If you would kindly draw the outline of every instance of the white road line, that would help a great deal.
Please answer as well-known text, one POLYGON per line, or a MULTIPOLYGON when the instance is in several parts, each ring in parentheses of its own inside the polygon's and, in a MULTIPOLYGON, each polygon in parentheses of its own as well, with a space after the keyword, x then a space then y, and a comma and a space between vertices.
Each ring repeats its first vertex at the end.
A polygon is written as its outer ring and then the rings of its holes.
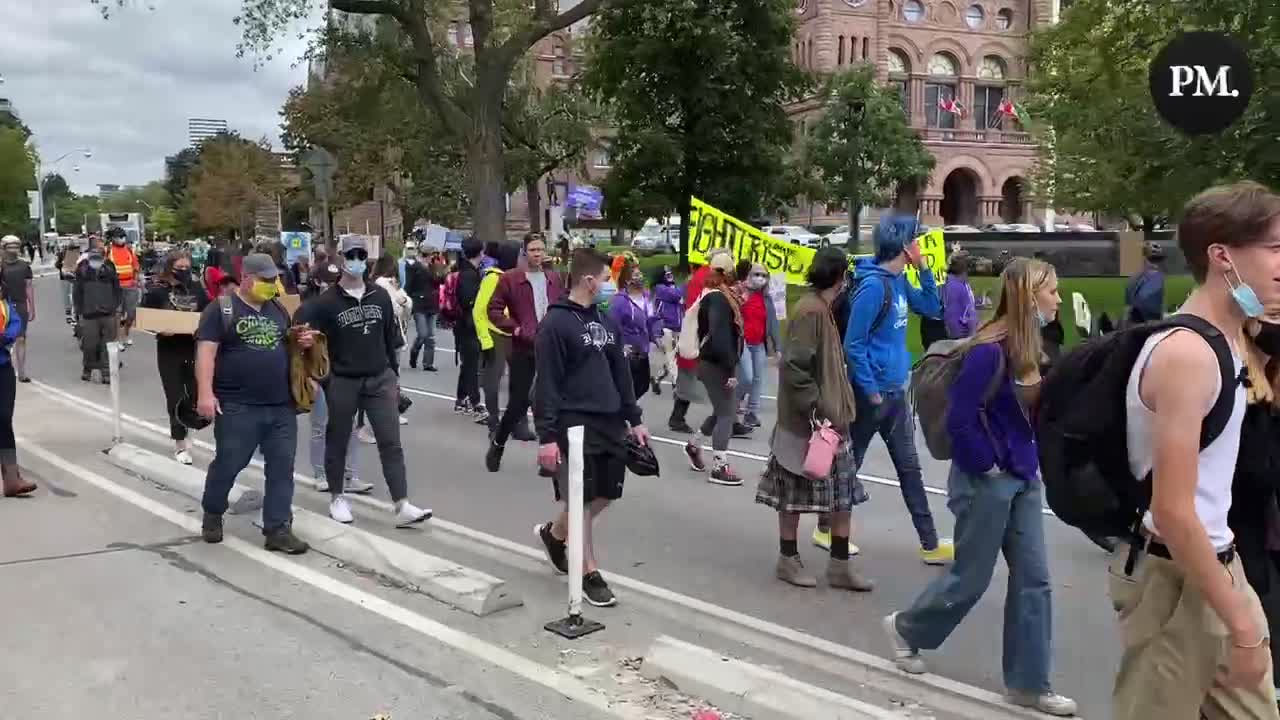
MULTIPOLYGON (((644 720, 645 711, 611 703, 602 693, 569 675, 539 664, 527 658, 413 612, 405 608, 239 539, 229 536, 221 544, 247 558, 360 608, 369 611, 485 662, 559 693, 569 699, 613 716, 627 720, 644 720)), ((195 517, 184 514, 99 475, 19 436, 23 450, 117 498, 195 535, 201 531, 200 523, 195 517)))
MULTIPOLYGON (((736 626, 751 630, 774 639, 800 646, 829 656, 896 674, 893 664, 878 656, 820 638, 793 628, 783 626, 633 578, 610 572, 610 583, 736 626)), ((542 550, 442 519, 437 516, 432 519, 431 526, 537 562, 546 561, 542 550)), ((934 689, 967 697, 979 702, 1000 703, 1000 697, 989 691, 932 674, 913 679, 934 689)), ((110 409, 86 399, 39 381, 34 381, 31 385, 75 409, 105 418, 110 418, 110 409)), ((122 413, 127 430, 134 430, 130 425, 134 425, 168 439, 168 428, 122 413)), ((360 495, 347 495, 350 500, 388 513, 392 504, 376 498, 360 495)), ((314 484, 314 479, 295 472, 295 479, 305 484, 314 484)), ((213 452, 213 445, 196 439, 194 444, 209 452, 213 452)), ((884 484, 897 486, 896 481, 878 478, 884 484)), ((766 647, 744 637, 743 642, 760 647, 766 647)), ((251 463, 261 471, 262 463, 256 460, 251 463)), ((452 401, 451 397, 429 394, 452 401)), ((1045 514, 1053 516, 1046 507, 1045 514)))

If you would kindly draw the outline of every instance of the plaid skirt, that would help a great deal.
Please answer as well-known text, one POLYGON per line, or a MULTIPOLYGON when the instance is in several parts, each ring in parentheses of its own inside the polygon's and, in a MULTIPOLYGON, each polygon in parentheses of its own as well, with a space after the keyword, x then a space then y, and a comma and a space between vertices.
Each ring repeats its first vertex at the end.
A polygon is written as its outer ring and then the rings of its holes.
POLYGON ((771 455, 757 487, 756 502, 770 507, 779 512, 796 513, 818 513, 845 512, 867 501, 869 497, 862 482, 857 476, 857 467, 851 447, 846 443, 837 454, 832 473, 827 477, 815 481, 802 474, 793 473, 785 468, 771 455))

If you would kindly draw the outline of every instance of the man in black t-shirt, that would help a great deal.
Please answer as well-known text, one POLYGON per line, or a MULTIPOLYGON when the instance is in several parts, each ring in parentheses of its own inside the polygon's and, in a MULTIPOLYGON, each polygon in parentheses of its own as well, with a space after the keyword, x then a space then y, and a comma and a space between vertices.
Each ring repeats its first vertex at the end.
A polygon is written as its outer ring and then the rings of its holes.
MULTIPOLYGON (((278 269, 269 255, 251 254, 243 259, 241 280, 238 291, 209 305, 202 314, 197 332, 196 374, 199 415, 214 419, 215 455, 207 474, 202 503, 204 514, 202 536, 207 543, 218 543, 223 539, 223 516, 228 506, 228 496, 239 472, 249 465, 256 450, 261 449, 265 465, 265 494, 262 514, 266 548, 291 554, 303 554, 309 547, 290 532, 294 463, 297 441, 297 421, 290 389, 288 336, 290 323, 289 314, 276 298, 278 269)), ((309 348, 315 340, 309 328, 298 328, 300 346, 309 348)))

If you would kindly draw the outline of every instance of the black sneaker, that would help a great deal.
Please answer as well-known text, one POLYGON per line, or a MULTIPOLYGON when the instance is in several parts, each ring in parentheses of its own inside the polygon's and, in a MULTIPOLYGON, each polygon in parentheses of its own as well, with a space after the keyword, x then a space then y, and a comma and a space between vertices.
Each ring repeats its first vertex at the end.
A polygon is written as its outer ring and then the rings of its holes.
POLYGON ((286 528, 265 536, 264 547, 270 551, 281 552, 291 555, 300 555, 306 553, 309 549, 309 545, 295 536, 290 529, 286 528))
POLYGON ((488 449, 485 455, 485 465, 488 471, 492 473, 496 473, 500 471, 501 462, 505 447, 490 440, 488 449))
POLYGON ((411 357, 409 361, 409 365, 410 369, 417 369, 417 357, 411 357))
POLYGON ((651 382, 651 389, 653 393, 657 396, 661 396, 661 382, 656 380, 651 382))
POLYGON ((724 464, 713 469, 708 479, 710 483, 726 486, 739 486, 743 485, 743 480, 740 476, 736 474, 728 464, 724 464))
POLYGON ((207 543, 214 544, 221 543, 224 537, 223 528, 223 516, 205 513, 203 517, 201 534, 203 540, 207 543))
POLYGON ((706 472, 706 466, 702 456, 702 451, 700 447, 692 443, 686 443, 685 448, 685 452, 689 461, 690 467, 697 472, 706 472))
POLYGON ((762 424, 756 414, 751 412, 748 412, 744 414, 743 424, 748 427, 753 428, 761 427, 762 424))
POLYGON ((469 401, 465 399, 461 401, 456 401, 453 410, 454 414, 469 414, 471 411, 469 401))
POLYGON ((110 385, 111 381, 109 371, 105 370, 100 371, 100 383, 106 385, 110 385))
POLYGON ((566 543, 554 537, 551 531, 553 523, 548 522, 535 527, 535 532, 543 544, 548 560, 558 573, 563 575, 568 573, 568 562, 566 552, 566 543))
POLYGON ((583 576, 583 593, 586 600, 595 607, 611 607, 617 604, 616 597, 598 570, 583 576))
POLYGON ((744 424, 735 421, 732 428, 732 437, 741 439, 750 437, 754 428, 748 426, 744 424))
POLYGON ((482 407, 474 412, 474 423, 480 425, 489 425, 490 413, 484 408, 482 407))
POLYGON ((670 431, 681 434, 692 434, 695 430, 683 419, 681 420, 670 420, 668 426, 670 431))
POLYGON ((425 365, 422 369, 427 372, 438 372, 438 368, 433 365, 425 365))
POLYGON ((85 382, 91 382, 92 378, 92 371, 88 370, 83 370, 81 376, 81 380, 85 382))

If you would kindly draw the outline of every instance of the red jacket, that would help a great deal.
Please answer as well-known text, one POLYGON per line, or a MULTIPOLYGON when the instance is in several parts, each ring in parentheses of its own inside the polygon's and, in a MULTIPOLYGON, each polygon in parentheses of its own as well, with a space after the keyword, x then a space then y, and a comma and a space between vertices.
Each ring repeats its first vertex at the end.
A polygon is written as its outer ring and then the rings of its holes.
MULTIPOLYGON (((709 271, 709 266, 702 266, 693 273, 686 287, 684 308, 690 308, 699 299, 703 291, 706 277, 709 271)), ((698 358, 688 359, 677 355, 677 367, 688 370, 696 370, 698 365, 698 358)))
MULTIPOLYGON (((503 273, 495 289, 487 310, 490 321, 497 328, 512 335, 514 347, 532 352, 538 325, 533 289, 525 270, 513 269, 503 273)), ((546 278, 548 308, 563 297, 564 292, 560 277, 555 271, 543 270, 546 278)))

